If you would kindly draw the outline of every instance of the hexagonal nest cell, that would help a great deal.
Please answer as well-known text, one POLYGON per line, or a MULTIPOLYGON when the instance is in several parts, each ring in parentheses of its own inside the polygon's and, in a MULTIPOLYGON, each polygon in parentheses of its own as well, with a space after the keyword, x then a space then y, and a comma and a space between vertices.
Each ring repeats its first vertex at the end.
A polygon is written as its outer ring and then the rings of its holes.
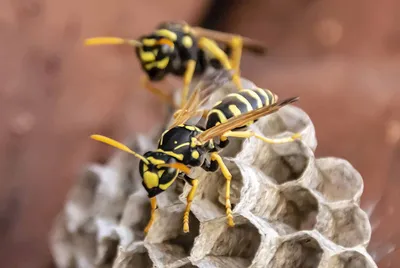
POLYGON ((207 267, 205 263, 224 264, 234 264, 234 267, 248 267, 252 262, 255 257, 261 242, 261 236, 257 227, 244 217, 242 216, 234 216, 235 228, 228 227, 225 222, 224 218, 215 219, 204 223, 201 228, 199 236, 196 239, 190 258, 193 263, 200 267, 207 267))
POLYGON ((268 267, 275 268, 315 268, 319 267, 319 266, 323 252, 323 250, 316 239, 306 233, 302 233, 304 234, 294 236, 284 239, 282 243, 278 247, 272 260, 268 265, 268 267))
MULTIPOLYGON (((64 209, 54 224, 50 240, 53 257, 57 267, 111 267, 115 268, 142 267, 163 267, 167 268, 190 267, 286 267, 290 268, 377 267, 365 249, 370 239, 371 227, 365 213, 358 207, 363 188, 362 177, 346 160, 331 157, 316 159, 314 154, 317 144, 314 126, 306 113, 293 105, 288 105, 275 113, 262 118, 249 128, 253 131, 268 138, 280 138, 300 132, 302 139, 286 144, 268 144, 256 138, 236 139, 220 154, 232 175, 230 200, 232 204, 235 227, 227 226, 225 203, 226 181, 220 172, 206 172, 198 168, 192 170, 192 175, 200 180, 191 208, 190 219, 190 233, 186 234, 182 231, 183 224, 182 219, 190 186, 180 180, 157 198, 158 208, 155 214, 155 220, 146 237, 142 231, 149 218, 149 200, 141 185, 141 180, 137 168, 137 160, 124 152, 119 152, 107 163, 84 173, 71 190, 64 209), (106 254, 118 252, 117 256, 106 254), (117 243, 104 243, 111 240, 117 243)), ((129 146, 139 153, 156 148, 156 143, 162 129, 145 136, 137 135, 131 140, 129 146)), ((227 94, 237 90, 232 82, 228 82, 213 92, 205 107, 209 107, 227 94)), ((253 82, 242 80, 247 87, 255 87, 253 82)))
POLYGON ((331 257, 328 262, 326 267, 331 268, 368 268, 377 267, 371 263, 371 258, 369 258, 363 253, 356 251, 347 251, 340 253, 331 257))
POLYGON ((249 223, 236 223, 236 228, 228 228, 224 233, 220 234, 218 238, 215 242, 211 251, 208 255, 216 256, 235 257, 243 259, 243 263, 247 260, 248 264, 250 264, 255 255, 260 243, 261 239, 259 234, 257 228, 249 223))

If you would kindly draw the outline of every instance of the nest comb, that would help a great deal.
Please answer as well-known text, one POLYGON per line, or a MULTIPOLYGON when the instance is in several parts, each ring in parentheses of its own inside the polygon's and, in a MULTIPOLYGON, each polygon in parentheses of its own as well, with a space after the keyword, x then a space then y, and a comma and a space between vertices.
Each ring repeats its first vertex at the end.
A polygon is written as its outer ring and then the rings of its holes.
MULTIPOLYGON (((371 234, 371 229, 367 214, 358 207, 363 190, 363 179, 348 161, 333 157, 315 158, 314 154, 317 144, 314 126, 305 112, 290 104, 275 113, 261 119, 251 126, 251 130, 269 137, 278 137, 300 132, 304 139, 292 143, 271 145, 254 138, 244 140, 232 138, 231 143, 223 152, 224 161, 232 174, 231 200, 236 227, 230 228, 226 223, 224 204, 225 180, 220 172, 210 173, 198 169, 199 186, 191 208, 189 234, 182 234, 182 218, 189 187, 179 182, 158 197, 159 208, 156 213, 156 219, 147 236, 142 234, 149 217, 150 206, 137 169, 138 160, 123 152, 117 152, 105 166, 88 165, 69 194, 64 207, 55 222, 50 237, 51 251, 58 268, 108 267, 119 268, 138 267, 142 268, 153 267, 197 267, 206 268, 219 267, 324 268, 372 268, 377 266, 366 250, 371 234)), ((136 151, 142 153, 155 148, 159 133, 152 135, 134 137, 128 144, 136 151)), ((235 89, 229 82, 213 94, 208 102, 213 103, 235 89)), ((255 86, 251 82, 243 79, 243 84, 247 87, 255 86)))

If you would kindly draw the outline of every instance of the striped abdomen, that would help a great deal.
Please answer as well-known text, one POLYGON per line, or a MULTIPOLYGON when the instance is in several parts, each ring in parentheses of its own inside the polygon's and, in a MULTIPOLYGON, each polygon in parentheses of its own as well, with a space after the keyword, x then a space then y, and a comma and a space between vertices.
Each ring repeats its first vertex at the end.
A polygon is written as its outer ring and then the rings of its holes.
MULTIPOLYGON (((213 108, 209 112, 207 116, 206 129, 210 128, 220 123, 223 123, 232 117, 236 117, 237 116, 265 106, 271 105, 277 101, 277 96, 268 90, 259 88, 255 88, 251 89, 245 89, 240 91, 236 93, 232 93, 228 95, 223 99, 215 104, 213 108)), ((233 130, 236 130, 250 125, 255 122, 249 122, 240 127, 233 130)))

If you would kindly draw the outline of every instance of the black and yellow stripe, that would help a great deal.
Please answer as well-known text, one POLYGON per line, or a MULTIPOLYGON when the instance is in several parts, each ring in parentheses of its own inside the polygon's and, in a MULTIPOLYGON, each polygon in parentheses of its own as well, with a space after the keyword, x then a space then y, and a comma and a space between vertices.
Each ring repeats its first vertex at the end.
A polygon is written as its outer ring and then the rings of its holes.
MULTIPOLYGON (((278 98, 275 94, 268 90, 259 88, 255 88, 251 89, 244 89, 236 93, 232 93, 228 95, 222 100, 214 105, 214 106, 209 112, 207 116, 206 129, 208 129, 214 126, 225 122, 229 119, 262 107, 270 105, 276 103, 278 98)), ((243 126, 238 128, 232 129, 235 130, 242 129, 250 125, 255 122, 248 122, 243 126)))

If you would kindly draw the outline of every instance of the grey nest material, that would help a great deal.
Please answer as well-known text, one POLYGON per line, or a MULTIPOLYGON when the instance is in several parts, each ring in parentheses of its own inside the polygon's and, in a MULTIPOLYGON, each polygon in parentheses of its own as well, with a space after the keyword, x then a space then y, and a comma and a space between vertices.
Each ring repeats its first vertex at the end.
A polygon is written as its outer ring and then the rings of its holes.
MULTIPOLYGON (((53 257, 58 268, 123 267, 197 267, 206 268, 210 267, 333 268, 372 268, 377 266, 366 250, 371 236, 371 227, 367 215, 359 206, 363 188, 363 179, 348 161, 333 157, 315 158, 314 154, 317 144, 314 127, 306 112, 290 104, 274 114, 264 117, 252 126, 251 130, 269 137, 285 136, 298 132, 302 133, 302 140, 287 144, 271 145, 254 138, 243 140, 235 138, 223 152, 224 161, 232 174, 231 199, 236 227, 230 228, 226 223, 224 203, 225 179, 220 172, 208 173, 200 169, 195 170, 200 182, 191 210, 189 235, 182 232, 182 217, 190 187, 179 180, 165 192, 157 197, 159 208, 156 213, 156 219, 147 236, 142 233, 150 215, 150 206, 137 169, 138 159, 118 150, 106 165, 91 164, 86 167, 69 194, 64 207, 55 222, 50 241, 53 257)), ((161 128, 150 135, 138 135, 125 144, 142 154, 155 148, 161 128)), ((233 85, 229 83, 211 95, 208 105, 212 104, 229 92, 235 91, 233 85)), ((247 88, 255 85, 243 78, 243 83, 247 88)))

